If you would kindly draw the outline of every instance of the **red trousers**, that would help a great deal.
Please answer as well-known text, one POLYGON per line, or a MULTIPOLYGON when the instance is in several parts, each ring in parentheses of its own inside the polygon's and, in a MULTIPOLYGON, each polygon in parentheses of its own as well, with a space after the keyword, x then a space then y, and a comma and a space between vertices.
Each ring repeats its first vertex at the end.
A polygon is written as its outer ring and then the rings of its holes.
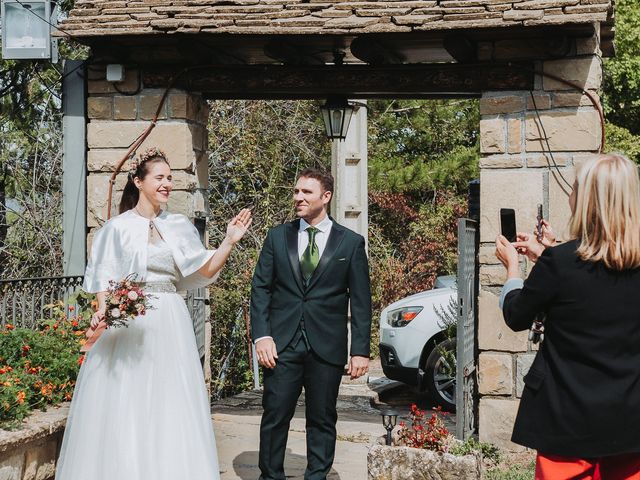
POLYGON ((629 454, 587 459, 542 454, 538 453, 536 463, 535 480, 640 480, 640 454, 629 454))

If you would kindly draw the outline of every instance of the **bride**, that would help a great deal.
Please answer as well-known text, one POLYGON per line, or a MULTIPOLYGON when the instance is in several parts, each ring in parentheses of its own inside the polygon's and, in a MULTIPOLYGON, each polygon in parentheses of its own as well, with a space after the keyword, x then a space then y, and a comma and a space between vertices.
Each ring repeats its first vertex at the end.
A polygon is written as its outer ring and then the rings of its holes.
POLYGON ((110 280, 119 281, 133 272, 143 284, 143 290, 153 296, 151 309, 131 322, 127 328, 105 329, 88 353, 79 373, 59 457, 56 474, 56 480, 218 480, 219 474, 216 447, 208 400, 191 320, 180 291, 212 283, 229 256, 233 247, 245 234, 252 221, 250 211, 244 208, 228 225, 225 238, 217 250, 205 250, 193 224, 184 216, 161 211, 161 205, 166 203, 172 188, 172 175, 166 156, 159 149, 150 149, 140 157, 139 163, 133 166, 120 204, 120 214, 107 222, 95 235, 84 281, 84 290, 97 294, 98 308, 91 321, 95 336, 104 329, 105 299, 110 280))

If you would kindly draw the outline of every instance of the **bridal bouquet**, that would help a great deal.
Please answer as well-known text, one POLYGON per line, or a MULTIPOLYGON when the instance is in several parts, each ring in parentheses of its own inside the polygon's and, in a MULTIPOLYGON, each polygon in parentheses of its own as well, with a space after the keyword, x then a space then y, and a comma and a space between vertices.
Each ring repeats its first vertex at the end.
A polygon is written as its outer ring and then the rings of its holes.
POLYGON ((107 291, 106 302, 107 306, 104 319, 107 328, 116 327, 127 327, 129 321, 140 315, 145 315, 146 311, 151 308, 150 301, 153 296, 145 293, 142 288, 140 282, 135 281, 136 274, 132 274, 119 281, 109 281, 110 286, 107 291))

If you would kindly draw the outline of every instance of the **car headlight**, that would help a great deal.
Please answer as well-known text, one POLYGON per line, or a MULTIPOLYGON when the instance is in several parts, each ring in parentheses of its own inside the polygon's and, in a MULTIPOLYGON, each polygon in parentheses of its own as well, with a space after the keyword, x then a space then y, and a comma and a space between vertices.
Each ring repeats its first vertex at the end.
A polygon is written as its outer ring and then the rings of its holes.
POLYGON ((425 307, 417 306, 411 306, 407 307, 404 307, 387 312, 387 321, 390 326, 395 327, 403 327, 410 323, 423 309, 425 307))

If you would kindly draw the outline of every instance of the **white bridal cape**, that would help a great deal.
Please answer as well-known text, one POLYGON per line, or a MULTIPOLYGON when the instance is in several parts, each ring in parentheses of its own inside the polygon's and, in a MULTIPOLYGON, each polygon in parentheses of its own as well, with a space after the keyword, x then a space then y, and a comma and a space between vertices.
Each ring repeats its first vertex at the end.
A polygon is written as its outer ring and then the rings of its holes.
POLYGON ((133 272, 146 283, 145 290, 153 296, 151 309, 131 322, 127 328, 107 329, 87 354, 78 377, 56 471, 56 480, 219 480, 219 471, 209 403, 190 316, 179 291, 205 285, 215 280, 204 277, 197 272, 216 252, 204 249, 194 225, 185 216, 163 212, 153 221, 163 240, 148 244, 149 221, 131 210, 110 220, 96 233, 84 282, 85 291, 94 292, 107 290, 110 280, 120 280, 133 272))
MULTIPOLYGON (((120 280, 132 273, 138 273, 138 281, 144 281, 147 269, 147 241, 149 230, 149 220, 130 210, 109 220, 98 230, 93 239, 91 255, 86 269, 83 287, 85 291, 92 293, 107 290, 110 280, 120 280)), ((176 287, 179 292, 207 285, 216 279, 206 279, 197 272, 214 254, 216 250, 208 250, 204 248, 196 228, 184 215, 169 213, 164 211, 152 221, 158 231, 170 248, 174 260, 181 275, 176 287)))

